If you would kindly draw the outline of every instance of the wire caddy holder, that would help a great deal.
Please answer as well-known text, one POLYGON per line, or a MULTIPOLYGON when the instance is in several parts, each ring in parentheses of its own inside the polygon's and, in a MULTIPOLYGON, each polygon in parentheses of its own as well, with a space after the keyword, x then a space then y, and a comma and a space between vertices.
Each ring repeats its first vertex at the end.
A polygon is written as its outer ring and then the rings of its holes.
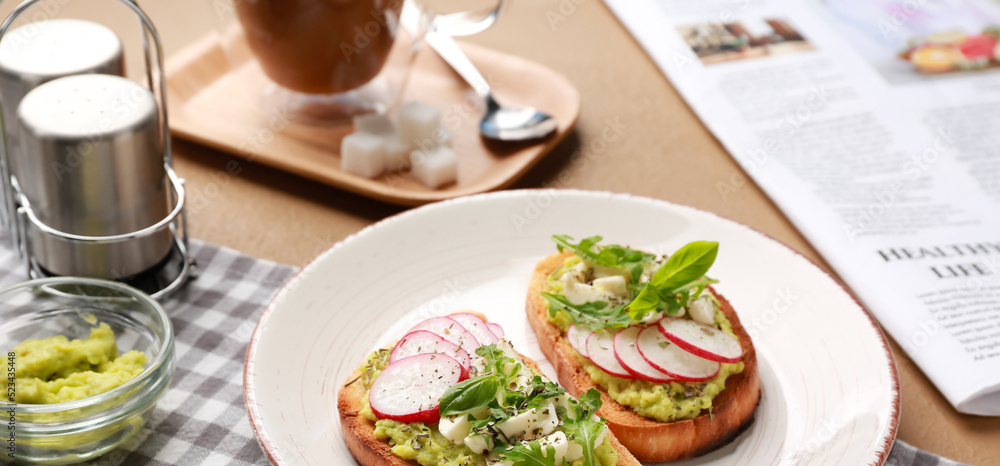
MULTIPOLYGON (((168 197, 171 207, 167 216, 150 226, 126 233, 104 236, 87 236, 70 233, 54 228, 42 221, 23 191, 10 167, 11 137, 0 123, 0 177, 2 181, 0 213, 3 226, 8 230, 20 258, 26 259, 28 278, 40 278, 50 275, 37 262, 28 228, 34 228, 36 233, 74 244, 103 245, 127 242, 169 230, 172 242, 170 255, 176 256, 175 266, 165 268, 166 277, 153 287, 138 286, 157 300, 174 292, 192 276, 196 263, 190 255, 185 199, 185 180, 178 177, 172 167, 172 151, 167 116, 167 105, 162 43, 153 23, 136 2, 129 0, 117 0, 135 14, 139 20, 143 41, 147 87, 154 95, 156 101, 160 144, 167 181, 170 187, 168 197)), ((0 42, 4 39, 14 22, 31 7, 45 0, 25 0, 16 7, 0 26, 0 42)), ((4 120, 16 117, 16 109, 0 108, 0 116, 4 120)), ((128 277, 114 277, 115 281, 127 281, 128 277)))

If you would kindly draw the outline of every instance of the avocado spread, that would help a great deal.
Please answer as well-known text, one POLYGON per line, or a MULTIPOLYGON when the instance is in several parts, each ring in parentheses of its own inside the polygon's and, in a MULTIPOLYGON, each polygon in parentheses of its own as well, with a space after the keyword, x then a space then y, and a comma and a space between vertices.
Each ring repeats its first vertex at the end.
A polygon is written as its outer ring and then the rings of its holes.
MULTIPOLYGON (((743 362, 732 364, 722 363, 718 374, 711 379, 701 382, 673 382, 665 384, 635 379, 625 379, 608 374, 581 355, 576 355, 593 381, 618 403, 632 408, 641 416, 664 422, 696 418, 704 412, 711 413, 713 400, 725 387, 726 380, 731 376, 742 372, 744 368, 743 362)), ((561 277, 583 261, 579 256, 573 255, 565 259, 563 266, 550 274, 547 281, 548 293, 563 294, 564 283, 561 277)), ((702 293, 710 298, 715 308, 715 323, 722 331, 738 340, 727 317, 721 310, 717 300, 707 288, 702 293)), ((564 331, 574 323, 569 313, 560 310, 549 314, 549 321, 564 331)))
MULTIPOLYGON (((436 428, 422 423, 403 424, 392 420, 377 420, 376 425, 375 436, 380 439, 389 441, 392 446, 391 452, 402 458, 416 461, 423 466, 461 466, 484 465, 485 461, 483 457, 474 453, 465 446, 451 442, 438 432, 436 428)), ((600 466, 613 466, 617 460, 617 455, 606 436, 604 443, 595 448, 595 458, 600 466)), ((584 460, 580 459, 568 464, 570 466, 584 466, 584 460)))
POLYGON ((12 351, 16 359, 15 392, 14 403, 35 404, 52 404, 77 400, 103 393, 120 386, 140 374, 147 359, 144 353, 133 350, 119 356, 113 332, 105 322, 93 328, 88 339, 70 340, 62 335, 41 339, 29 339, 16 346, 12 351))
MULTIPOLYGON (((390 444, 392 453, 404 459, 415 461, 422 466, 481 466, 486 464, 485 458, 475 453, 465 445, 450 441, 441 434, 434 424, 416 423, 407 424, 387 419, 378 420, 370 408, 367 393, 363 400, 364 407, 360 413, 366 418, 375 422, 375 437, 381 440, 387 440, 390 444)), ((388 349, 382 349, 372 353, 362 368, 364 372, 361 380, 369 389, 372 382, 387 364, 388 349)), ((601 466, 615 466, 618 456, 607 436, 603 443, 594 449, 596 465, 601 466)), ((584 460, 580 459, 568 464, 568 466, 584 466, 584 460)))

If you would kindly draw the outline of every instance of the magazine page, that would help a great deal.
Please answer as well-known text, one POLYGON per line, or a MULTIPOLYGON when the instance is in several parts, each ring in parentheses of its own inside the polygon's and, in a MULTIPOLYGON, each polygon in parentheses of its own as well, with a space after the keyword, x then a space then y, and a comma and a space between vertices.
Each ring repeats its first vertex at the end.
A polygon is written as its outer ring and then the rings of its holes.
MULTIPOLYGON (((872 311, 881 324, 961 413, 1000 416, 1000 217, 1000 21, 1000 7, 971 0, 932 2, 865 0, 794 2, 790 0, 711 0, 697 3, 677 0, 605 0, 643 46, 706 125, 872 311)), ((713 186, 723 198, 735 195, 747 182, 743 173, 733 173, 713 186)))

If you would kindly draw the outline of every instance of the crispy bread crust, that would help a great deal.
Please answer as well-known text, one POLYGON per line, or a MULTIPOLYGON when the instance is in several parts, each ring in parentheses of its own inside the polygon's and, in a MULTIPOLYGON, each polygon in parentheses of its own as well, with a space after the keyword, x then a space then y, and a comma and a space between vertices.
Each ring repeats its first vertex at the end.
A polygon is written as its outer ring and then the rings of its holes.
MULTIPOLYGON (((713 401, 713 416, 703 414, 694 419, 666 423, 639 416, 630 408, 619 404, 601 389, 603 405, 598 414, 607 419, 612 432, 638 460, 650 462, 670 461, 694 457, 712 451, 729 442, 751 422, 760 397, 759 376, 755 351, 750 339, 729 302, 718 293, 712 290, 721 303, 722 310, 730 321, 744 351, 744 371, 727 379, 726 387, 713 401)), ((547 277, 562 265, 564 261, 573 252, 566 251, 549 255, 537 264, 530 283, 527 299, 527 313, 529 322, 536 333, 542 351, 557 371, 559 382, 574 396, 592 388, 599 388, 592 381, 559 328, 548 321, 548 302, 539 294, 547 289, 547 277)))
MULTIPOLYGON (((341 388, 338 394, 338 409, 341 425, 345 440, 349 450, 358 462, 363 466, 387 465, 392 466, 419 466, 416 461, 402 459, 391 452, 391 447, 387 441, 377 439, 374 435, 375 423, 364 417, 361 412, 364 406, 363 398, 367 390, 359 380, 341 388)), ((617 466, 641 466, 639 461, 635 459, 615 437, 612 432, 608 437, 619 456, 617 466)), ((540 372, 536 362, 522 355, 526 363, 540 372)), ((359 369, 349 377, 348 381, 356 379, 363 372, 359 369)))

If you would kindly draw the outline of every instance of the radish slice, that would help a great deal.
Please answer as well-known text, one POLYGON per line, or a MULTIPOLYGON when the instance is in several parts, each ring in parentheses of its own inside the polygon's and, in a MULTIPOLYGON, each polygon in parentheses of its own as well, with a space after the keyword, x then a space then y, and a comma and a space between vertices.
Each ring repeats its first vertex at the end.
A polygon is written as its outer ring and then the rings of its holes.
POLYGON ((480 344, 490 344, 498 342, 501 339, 491 331, 485 321, 477 315, 471 313, 463 312, 449 315, 448 317, 454 320, 460 324, 475 337, 480 344))
POLYGON ((637 348, 642 357, 656 369, 679 381, 697 382, 707 380, 715 376, 719 372, 721 365, 717 362, 704 359, 689 353, 673 343, 660 333, 658 326, 649 326, 639 332, 637 339, 637 348))
POLYGON ((419 422, 434 423, 440 420, 439 408, 440 400, 447 389, 463 380, 464 368, 453 358, 440 354, 420 354, 401 359, 389 365, 377 376, 370 389, 369 402, 374 414, 380 419, 390 419, 405 423, 419 422))
POLYGON ((487 324, 492 333, 494 333, 499 339, 503 339, 505 337, 505 333, 503 329, 499 324, 488 322, 487 324))
POLYGON ((447 317, 431 317, 419 323, 409 330, 412 332, 418 330, 426 330, 436 334, 448 341, 457 345, 470 353, 474 352, 480 345, 477 339, 460 324, 456 321, 447 317))
POLYGON ((712 326, 691 320, 676 318, 664 318, 658 324, 659 330, 665 337, 686 351, 697 356, 713 361, 729 363, 738 363, 742 357, 743 350, 738 341, 731 336, 712 326))
POLYGON ((614 355, 613 342, 613 335, 606 330, 600 330, 591 333, 587 338, 586 347, 588 358, 597 366, 609 374, 617 377, 629 379, 634 379, 635 377, 622 367, 614 355))
POLYGON ((430 354, 434 353, 447 355, 459 362, 467 372, 471 367, 471 357, 465 350, 458 346, 429 331, 419 330, 407 334, 397 342, 390 355, 389 365, 400 359, 419 354, 430 354))
POLYGON ((578 352, 585 357, 588 357, 587 346, 587 339, 592 332, 583 327, 578 324, 574 324, 567 329, 566 338, 572 348, 573 348, 578 352))
POLYGON ((648 363, 639 352, 637 348, 637 339, 638 335, 643 328, 638 326, 632 326, 618 332, 614 337, 613 341, 614 351, 616 358, 623 368, 631 374, 640 379, 656 383, 667 383, 673 381, 671 377, 660 371, 648 363))

